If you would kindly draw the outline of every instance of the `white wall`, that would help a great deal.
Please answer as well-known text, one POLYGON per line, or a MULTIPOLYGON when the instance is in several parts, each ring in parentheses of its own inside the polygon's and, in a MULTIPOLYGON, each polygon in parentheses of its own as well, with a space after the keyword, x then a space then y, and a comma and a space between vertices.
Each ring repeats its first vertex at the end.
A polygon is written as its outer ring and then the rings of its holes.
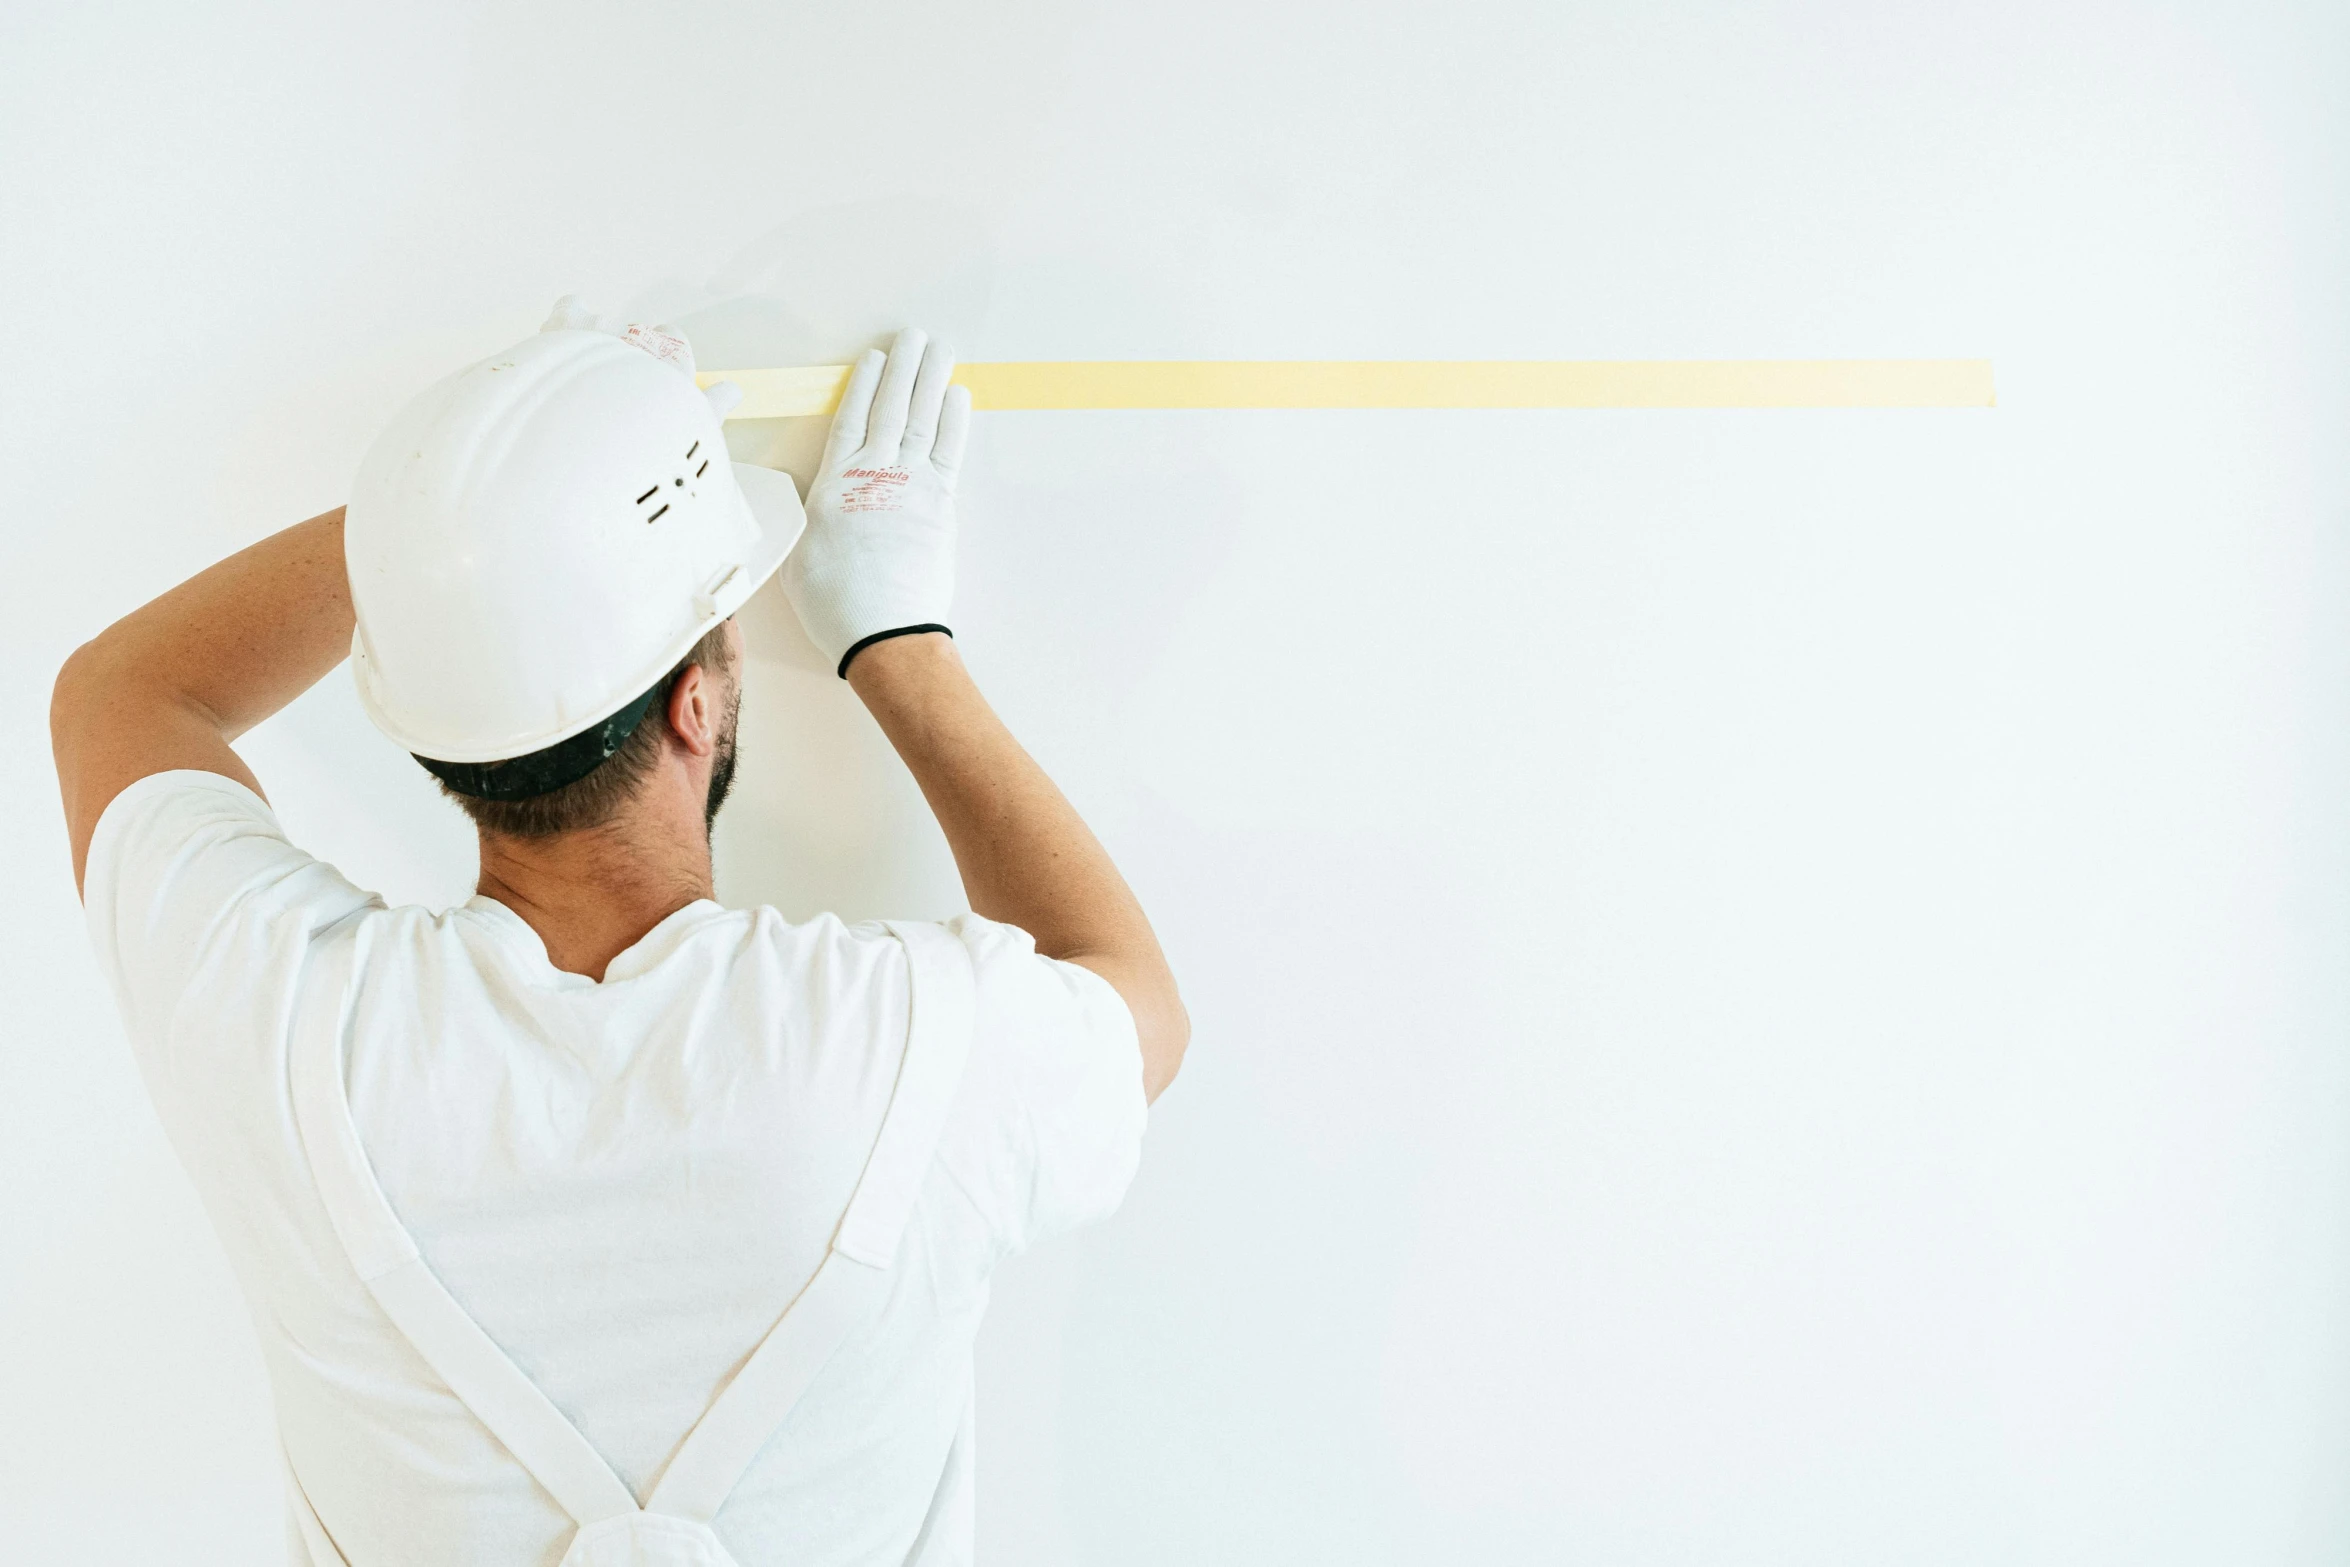
MULTIPOLYGON (((12 6, 5 19, 0 727, 9 888, 0 919, 0 1527, 13 1560, 269 1561, 280 1530, 267 1389, 233 1283, 152 1118, 83 945, 40 733, 50 671, 77 639, 230 548, 336 503, 371 432, 421 383, 532 328, 560 290, 692 329, 707 364, 836 358, 911 317, 978 358, 1992 356, 1996 412, 985 414, 968 482, 962 644, 1002 708, 1101 830, 1160 922, 1198 1030, 1123 1215, 1008 1272, 985 1347, 983 1551, 998 1563, 2327 1563, 2350 1551, 2350 635, 2350 13, 2336 3, 1503 5, 493 6, 12 6)), ((758 602, 745 782, 722 830, 722 892, 799 911, 943 913, 955 885, 907 782, 771 595, 758 602)), ((452 901, 471 871, 459 820, 361 719, 339 674, 248 745, 298 835, 396 896, 452 901)))

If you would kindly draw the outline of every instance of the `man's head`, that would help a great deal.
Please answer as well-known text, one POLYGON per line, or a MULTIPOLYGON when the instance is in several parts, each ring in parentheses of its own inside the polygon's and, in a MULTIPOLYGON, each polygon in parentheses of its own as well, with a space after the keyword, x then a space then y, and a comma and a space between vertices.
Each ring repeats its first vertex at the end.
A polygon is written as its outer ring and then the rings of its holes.
MULTIPOLYGON (((700 804, 705 839, 730 788, 734 773, 741 690, 740 631, 730 618, 706 633, 675 669, 654 687, 641 717, 613 751, 583 776, 547 792, 510 799, 488 798, 452 787, 450 779, 436 767, 444 792, 464 810, 485 836, 543 839, 567 833, 607 828, 645 807, 656 793, 674 798, 682 791, 700 804)), ((527 765, 532 757, 470 770, 492 776, 505 767, 527 765)))
POLYGON ((442 781, 487 833, 518 842, 595 829, 645 811, 670 841, 713 814, 731 773, 734 632, 720 628, 775 571, 805 526, 790 476, 729 460, 721 418, 740 391, 724 384, 700 391, 686 340, 656 327, 606 333, 564 307, 543 331, 430 387, 398 415, 363 460, 346 512, 344 544, 356 623, 351 662, 362 705, 378 727, 442 781), (677 792, 687 773, 704 795, 677 792))

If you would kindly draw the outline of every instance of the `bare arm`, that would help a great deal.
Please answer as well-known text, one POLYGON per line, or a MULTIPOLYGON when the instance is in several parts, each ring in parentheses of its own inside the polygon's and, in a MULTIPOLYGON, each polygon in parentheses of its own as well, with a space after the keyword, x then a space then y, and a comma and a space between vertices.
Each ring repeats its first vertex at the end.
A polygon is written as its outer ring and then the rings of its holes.
POLYGON ((1106 853, 1056 787, 1011 736, 975 687, 944 627, 951 613, 956 532, 953 492, 968 432, 969 396, 952 382, 953 356, 916 329, 900 332, 889 351, 863 354, 846 382, 823 457, 807 494, 807 529, 782 569, 781 583, 810 639, 845 676, 909 767, 948 838, 974 912, 1028 930, 1042 954, 1091 968, 1118 991, 1133 1017, 1141 1045, 1146 1095, 1154 1100, 1175 1074, 1188 1040, 1189 1023, 1150 924, 1106 853))
POLYGON ((1024 929, 1035 938, 1038 952, 1090 968, 1117 989, 1133 1016, 1141 1043, 1146 1097, 1154 1100, 1176 1074, 1188 1040, 1190 1023, 1149 921, 1107 854, 1059 790, 1012 736, 975 686, 949 637, 925 633, 878 642, 855 655, 847 677, 917 780, 949 841, 974 912, 1024 929))
POLYGON ((347 656, 354 622, 343 556, 343 512, 340 508, 269 537, 208 569, 117 622, 69 657, 56 680, 51 709, 51 734, 79 888, 95 823, 117 794, 142 777, 173 769, 210 770, 259 790, 261 785, 229 743, 295 698, 347 656))

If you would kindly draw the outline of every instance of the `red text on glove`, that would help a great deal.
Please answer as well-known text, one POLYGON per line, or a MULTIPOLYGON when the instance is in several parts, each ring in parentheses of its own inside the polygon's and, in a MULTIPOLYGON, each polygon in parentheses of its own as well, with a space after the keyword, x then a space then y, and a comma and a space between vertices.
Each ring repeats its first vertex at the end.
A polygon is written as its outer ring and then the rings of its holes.
POLYGON ((841 476, 848 484, 842 493, 841 510, 847 512, 899 509, 903 489, 910 477, 910 471, 900 467, 880 468, 849 468, 841 476))

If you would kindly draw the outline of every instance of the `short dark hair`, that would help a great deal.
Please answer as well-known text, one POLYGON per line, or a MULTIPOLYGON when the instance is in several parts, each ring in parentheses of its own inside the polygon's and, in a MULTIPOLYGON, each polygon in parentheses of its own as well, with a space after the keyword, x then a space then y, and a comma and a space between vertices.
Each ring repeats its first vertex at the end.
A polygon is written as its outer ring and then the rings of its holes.
POLYGON ((680 663, 659 683, 654 703, 619 747, 587 774, 548 793, 511 800, 486 799, 462 793, 441 783, 442 791, 462 809, 483 833, 525 838, 538 838, 605 825, 639 791, 668 742, 667 704, 677 679, 689 668, 699 666, 719 677, 733 673, 733 650, 722 623, 704 635, 680 663))

